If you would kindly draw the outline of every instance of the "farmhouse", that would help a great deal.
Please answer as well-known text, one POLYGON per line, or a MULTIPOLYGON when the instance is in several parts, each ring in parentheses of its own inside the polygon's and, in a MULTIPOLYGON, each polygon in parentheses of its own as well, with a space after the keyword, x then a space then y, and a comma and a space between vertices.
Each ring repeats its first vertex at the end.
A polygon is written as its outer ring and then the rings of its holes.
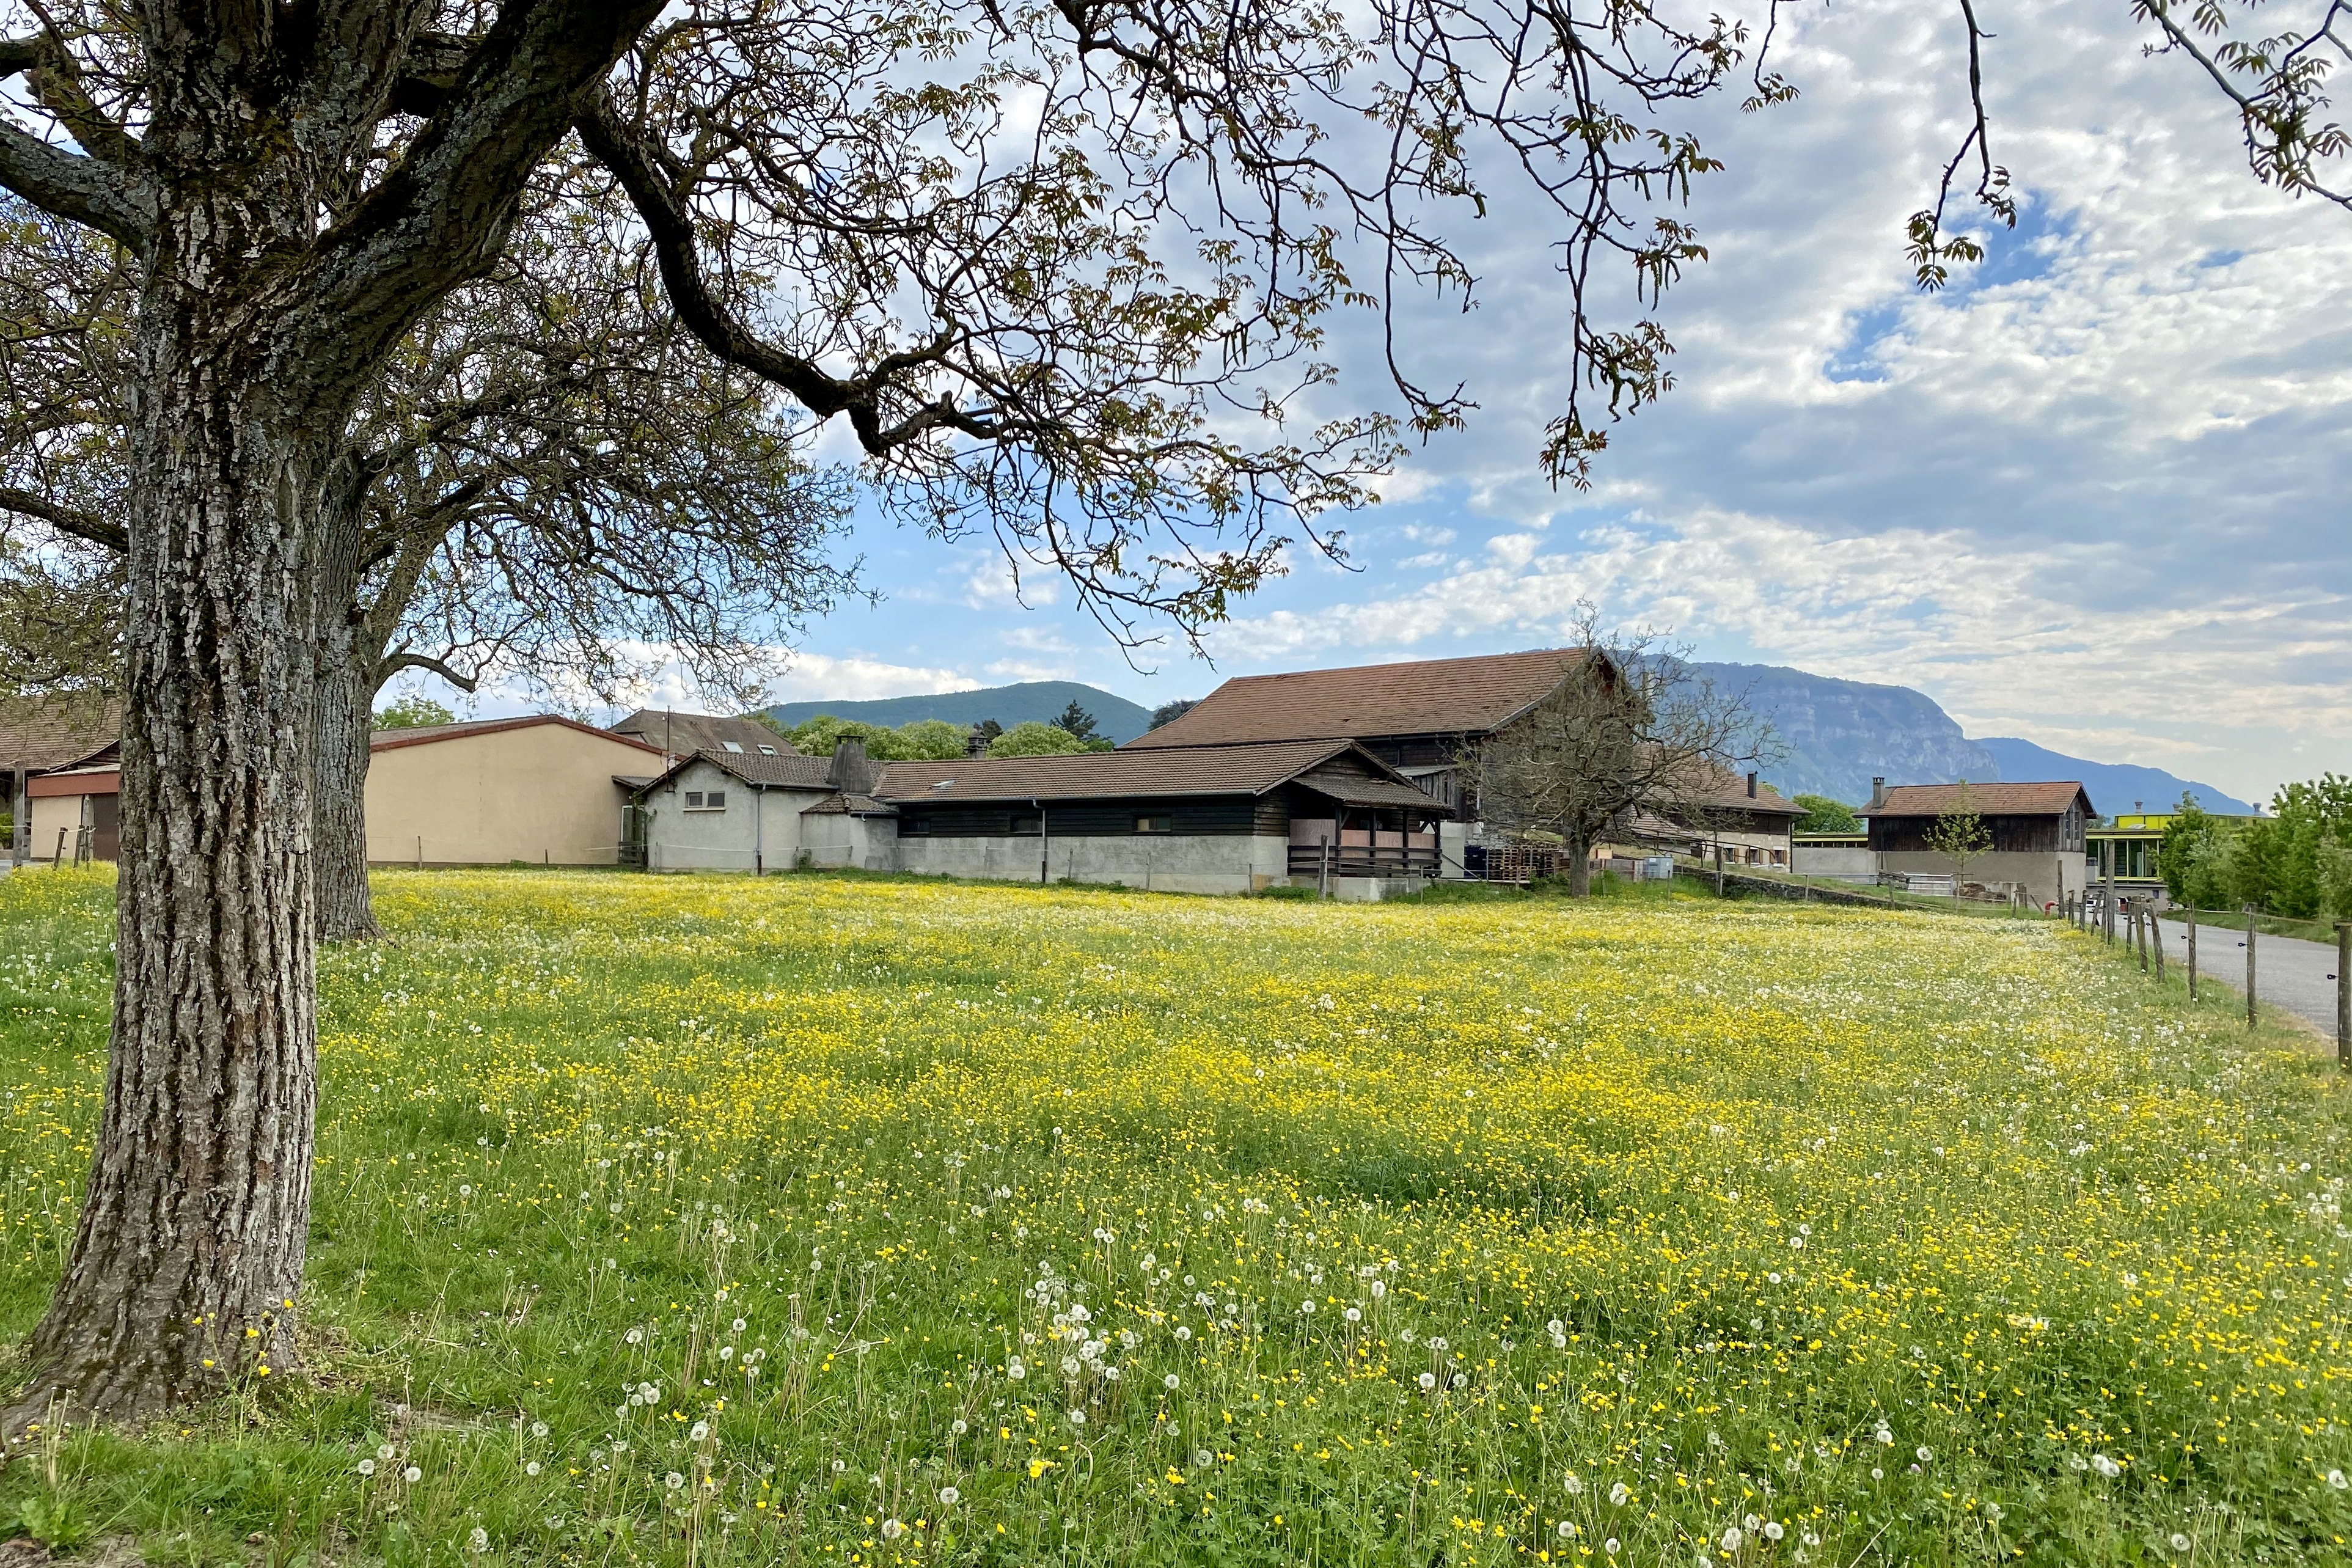
POLYGON ((1465 814, 1456 762, 1464 750, 1531 709, 1591 660, 1589 649, 1540 649, 1525 652, 1231 679, 1179 718, 1125 744, 1123 752, 1225 746, 1272 742, 1349 740, 1417 784, 1457 819, 1465 814))
POLYGON ((1887 788, 1875 780, 1873 800, 1859 813, 1868 826, 1868 847, 1880 872, 1954 873, 1953 859, 1927 847, 1937 819, 1950 813, 1972 812, 1979 817, 1990 840, 1990 850, 1968 861, 1962 879, 1990 888, 2018 884, 2035 903, 2050 903, 2083 890, 2085 883, 2085 834, 2095 810, 2079 782, 1914 785, 1887 788))
POLYGON ((1711 861, 1719 852, 1726 866, 1790 869, 1793 847, 1793 826, 1805 813, 1748 771, 1744 776, 1711 772, 1698 788, 1687 791, 1684 801, 1635 816, 1623 831, 1639 850, 1683 854, 1711 861))

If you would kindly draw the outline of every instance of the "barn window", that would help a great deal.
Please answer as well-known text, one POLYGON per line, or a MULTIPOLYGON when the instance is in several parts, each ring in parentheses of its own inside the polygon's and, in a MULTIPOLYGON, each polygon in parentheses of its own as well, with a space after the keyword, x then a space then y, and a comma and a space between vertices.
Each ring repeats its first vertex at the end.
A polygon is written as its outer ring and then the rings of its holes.
POLYGON ((1133 831, 1139 835, 1165 835, 1172 832, 1172 818, 1165 815, 1138 815, 1134 819, 1133 831))
POLYGON ((929 837, 932 832, 931 819, 926 816, 908 816, 901 820, 899 832, 902 837, 929 837))
POLYGON ((1014 836, 1039 835, 1042 831, 1042 816, 1036 813, 1015 813, 1011 816, 1010 831, 1014 836))

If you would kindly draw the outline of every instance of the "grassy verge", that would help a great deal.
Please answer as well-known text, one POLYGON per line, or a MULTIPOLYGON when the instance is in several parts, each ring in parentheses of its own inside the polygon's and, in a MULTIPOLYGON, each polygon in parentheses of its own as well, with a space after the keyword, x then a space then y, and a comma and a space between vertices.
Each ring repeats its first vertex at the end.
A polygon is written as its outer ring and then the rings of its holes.
MULTIPOLYGON (((2295 1038, 2174 997, 2065 928, 1686 896, 1341 906, 833 878, 588 878, 489 871, 379 877, 390 942, 327 953, 308 1380, 276 1379, 144 1434, 80 1433, 0 1478, 0 1516, 66 1548, 119 1531, 153 1563, 2339 1563, 2352 1528, 2341 1184, 2347 1091, 2295 1038)), ((102 1083, 110 887, 70 871, 0 883, 0 1333, 30 1326, 68 1238, 102 1083)))

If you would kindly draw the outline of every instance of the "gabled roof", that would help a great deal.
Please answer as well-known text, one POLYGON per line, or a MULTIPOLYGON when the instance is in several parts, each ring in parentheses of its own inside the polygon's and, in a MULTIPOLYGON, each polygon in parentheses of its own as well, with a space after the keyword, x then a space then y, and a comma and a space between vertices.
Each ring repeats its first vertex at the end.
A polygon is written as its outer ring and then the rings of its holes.
POLYGON ((671 781, 698 763, 711 765, 749 785, 765 788, 799 788, 830 792, 839 786, 834 776, 835 758, 811 757, 794 752, 772 756, 754 753, 735 753, 709 747, 680 759, 666 772, 646 782, 642 788, 650 789, 671 781))
POLYGON ((635 737, 601 730, 561 715, 536 714, 509 718, 461 721, 447 724, 374 731, 371 737, 371 752, 380 752, 551 724, 562 726, 601 739, 658 755, 660 750, 635 737))
POLYGON ((760 755, 763 747, 772 748, 776 754, 798 755, 792 744, 774 730, 754 720, 642 708, 612 726, 614 732, 633 735, 651 746, 673 755, 690 755, 702 751, 726 752, 730 742, 745 754, 760 755))
POLYGON ((52 770, 85 762, 118 740, 121 730, 120 699, 69 696, 50 698, 13 698, 0 700, 0 772, 52 770))
POLYGON ((1435 804, 1396 772, 1348 740, 1309 740, 1248 744, 1119 751, 1051 756, 895 762, 886 764, 871 792, 876 798, 906 806, 920 802, 1032 801, 1202 795, 1260 795, 1294 780, 1324 789, 1303 774, 1329 774, 1328 784, 1338 788, 1342 775, 1354 779, 1365 804, 1435 804))
POLYGON ((1525 652, 1230 679, 1182 716, 1125 744, 1124 751, 1308 739, 1359 739, 1425 734, 1484 735, 1546 697, 1586 656, 1586 649, 1538 649, 1525 652))
POLYGON ((1806 811, 1787 799, 1768 784, 1759 782, 1755 795, 1748 795, 1744 777, 1726 772, 1711 777, 1704 787, 1689 791, 1679 803, 1702 814, 1711 810, 1730 810, 1797 818, 1806 815, 1806 811))
POLYGON ((1882 804, 1863 808, 1856 815, 1863 817, 1934 817, 1957 809, 1971 810, 1981 816, 2059 816, 2079 800, 2086 818, 2095 814, 2084 787, 2077 781, 2033 783, 1945 784, 1898 786, 1888 790, 1882 804))

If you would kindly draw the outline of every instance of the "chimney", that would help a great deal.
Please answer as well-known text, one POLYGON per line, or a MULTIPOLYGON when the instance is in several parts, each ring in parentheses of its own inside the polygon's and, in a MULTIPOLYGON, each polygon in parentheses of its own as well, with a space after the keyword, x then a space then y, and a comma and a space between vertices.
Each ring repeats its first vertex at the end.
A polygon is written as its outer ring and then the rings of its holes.
POLYGON ((967 755, 971 757, 985 756, 990 742, 984 729, 976 723, 967 734, 967 755))
POLYGON ((1746 788, 1748 797, 1751 799, 1758 798, 1758 773, 1754 771, 1749 771, 1746 776, 1746 788))
POLYGON ((856 738, 845 738, 837 741, 828 777, 835 787, 846 793, 863 794, 870 790, 875 780, 875 770, 868 759, 863 741, 856 738))
POLYGON ((1884 806, 1885 800, 1885 779, 1882 776, 1877 776, 1873 778, 1873 792, 1869 805, 1871 810, 1876 810, 1884 806))

